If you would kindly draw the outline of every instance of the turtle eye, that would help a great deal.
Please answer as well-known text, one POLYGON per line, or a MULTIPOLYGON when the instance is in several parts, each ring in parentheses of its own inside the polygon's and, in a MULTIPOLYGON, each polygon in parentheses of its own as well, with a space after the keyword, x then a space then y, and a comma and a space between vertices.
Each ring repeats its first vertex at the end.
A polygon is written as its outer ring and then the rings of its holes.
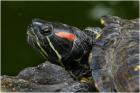
POLYGON ((49 27, 47 26, 46 25, 43 29, 44 32, 48 32, 49 31, 49 27))
POLYGON ((50 30, 49 26, 44 26, 42 29, 44 34, 47 35, 51 34, 51 30, 50 30))

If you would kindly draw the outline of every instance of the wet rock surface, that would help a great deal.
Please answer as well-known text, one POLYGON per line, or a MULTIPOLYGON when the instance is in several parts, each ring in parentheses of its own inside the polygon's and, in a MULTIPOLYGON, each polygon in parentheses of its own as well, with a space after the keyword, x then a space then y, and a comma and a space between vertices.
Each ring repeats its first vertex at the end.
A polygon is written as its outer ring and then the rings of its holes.
POLYGON ((75 82, 70 76, 66 70, 65 72, 65 69, 61 67, 50 63, 51 62, 46 61, 46 62, 42 64, 37 66, 38 67, 30 67, 26 68, 20 72, 17 76, 5 76, 7 75, 1 76, 2 90, 3 91, 7 91, 24 92, 40 92, 49 91, 47 92, 60 91, 63 87, 64 89, 64 86, 71 84, 75 82))
POLYGON ((96 90, 94 84, 95 83, 81 83, 78 81, 74 81, 73 78, 71 78, 70 74, 63 68, 57 65, 51 63, 47 61, 46 62, 39 65, 35 67, 29 67, 24 69, 16 76, 7 76, 5 75, 1 76, 1 81, 2 91, 7 92, 61 92, 59 91, 66 92, 77 92, 84 91, 82 92, 90 91, 94 91, 96 90))
POLYGON ((20 72, 17 76, 19 78, 30 81, 31 82, 38 84, 43 84, 41 85, 47 84, 51 84, 49 85, 54 84, 58 84, 64 82, 69 82, 73 81, 73 80, 67 71, 65 71, 65 69, 59 66, 53 64, 47 61, 46 62, 41 64, 36 67, 32 67, 26 68, 20 72))
POLYGON ((62 88, 61 92, 97 92, 98 91, 95 87, 95 85, 93 81, 90 82, 84 83, 82 83, 76 82, 69 85, 67 85, 63 88, 62 88))
POLYGON ((64 82, 66 83, 60 83, 51 85, 47 84, 44 85, 33 83, 29 81, 15 77, 7 76, 3 76, 1 77, 2 83, 1 81, 2 85, 2 92, 47 92, 45 91, 50 92, 55 92, 59 91, 66 85, 68 85, 68 83, 64 82))

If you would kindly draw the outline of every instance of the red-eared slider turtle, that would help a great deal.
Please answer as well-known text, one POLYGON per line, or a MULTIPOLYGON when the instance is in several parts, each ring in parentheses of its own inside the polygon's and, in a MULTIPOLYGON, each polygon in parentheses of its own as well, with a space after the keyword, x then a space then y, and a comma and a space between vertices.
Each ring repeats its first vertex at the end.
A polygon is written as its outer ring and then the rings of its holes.
MULTIPOLYGON (((83 32, 79 29, 75 27, 60 23, 50 22, 38 19, 34 19, 28 29, 28 41, 30 45, 31 45, 43 55, 46 59, 55 64, 57 64, 64 67, 66 70, 71 71, 75 78, 79 77, 77 78, 86 77, 90 77, 91 75, 91 70, 92 72, 92 76, 97 89, 100 91, 104 92, 115 91, 139 91, 139 79, 138 74, 140 67, 139 68, 138 51, 138 44, 139 40, 138 33, 139 28, 138 25, 138 20, 128 21, 130 20, 125 20, 115 16, 103 16, 101 19, 101 23, 105 25, 106 26, 102 29, 101 29, 97 27, 90 27, 86 28, 84 32, 83 32)), ((77 85, 67 86, 71 88, 74 86, 79 87, 77 90, 79 91, 81 85, 79 84, 77 85)))
POLYGON ((83 76, 91 76, 91 74, 88 62, 88 55, 92 47, 90 43, 90 40, 88 36, 83 32, 79 29, 75 27, 65 24, 52 22, 48 22, 43 20, 38 19, 34 19, 29 27, 27 32, 28 36, 27 40, 29 44, 42 54, 46 59, 55 64, 62 66, 67 70, 73 73, 72 74, 72 75, 77 78, 77 77, 80 78, 83 76))

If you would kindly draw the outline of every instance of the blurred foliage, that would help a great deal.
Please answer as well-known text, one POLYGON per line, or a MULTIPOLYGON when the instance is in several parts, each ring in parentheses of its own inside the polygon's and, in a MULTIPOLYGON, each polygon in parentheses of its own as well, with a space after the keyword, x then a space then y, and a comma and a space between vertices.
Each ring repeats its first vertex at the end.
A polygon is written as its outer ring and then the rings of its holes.
POLYGON ((105 14, 109 14, 118 16, 123 18, 130 19, 138 18, 139 16, 139 2, 137 1, 91 1, 73 1, 75 2, 69 1, 58 1, 52 1, 54 2, 47 1, 43 2, 35 1, 27 1, 29 2, 23 1, 2 1, 1 4, 1 35, 2 41, 1 45, 2 51, 1 58, 1 72, 2 74, 15 75, 21 70, 26 67, 33 66, 34 66, 41 63, 45 61, 42 56, 27 44, 26 39, 26 31, 28 26, 32 19, 37 18, 43 19, 49 21, 61 22, 64 23, 75 26, 81 29, 83 29, 88 26, 101 26, 99 20, 100 17, 105 14))

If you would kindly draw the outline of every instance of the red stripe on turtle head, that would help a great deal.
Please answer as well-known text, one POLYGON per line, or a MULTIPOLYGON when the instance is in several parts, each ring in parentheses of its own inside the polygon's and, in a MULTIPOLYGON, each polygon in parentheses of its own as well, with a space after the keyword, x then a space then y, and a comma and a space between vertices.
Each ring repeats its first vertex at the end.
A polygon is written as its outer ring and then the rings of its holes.
POLYGON ((61 38, 66 39, 70 41, 72 41, 76 40, 76 35, 71 33, 65 32, 57 32, 54 34, 61 38))

